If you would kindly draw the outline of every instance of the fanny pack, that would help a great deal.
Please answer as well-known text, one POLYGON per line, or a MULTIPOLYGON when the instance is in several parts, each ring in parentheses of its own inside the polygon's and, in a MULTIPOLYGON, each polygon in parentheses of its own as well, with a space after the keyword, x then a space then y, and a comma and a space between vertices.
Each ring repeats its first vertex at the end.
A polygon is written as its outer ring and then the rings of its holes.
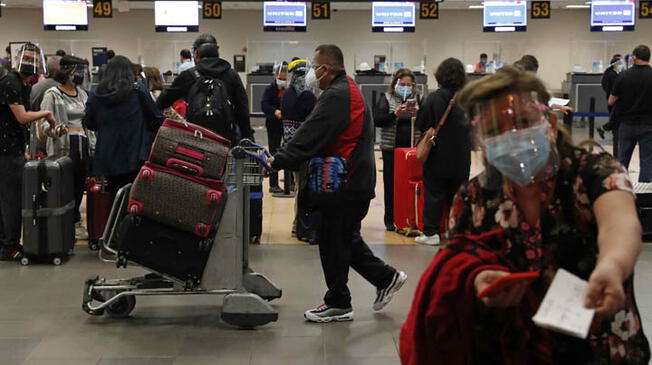
POLYGON ((307 187, 311 203, 318 205, 331 205, 339 203, 341 199, 341 195, 347 182, 346 160, 341 157, 331 156, 333 157, 317 157, 311 159, 308 166, 309 172, 307 187))

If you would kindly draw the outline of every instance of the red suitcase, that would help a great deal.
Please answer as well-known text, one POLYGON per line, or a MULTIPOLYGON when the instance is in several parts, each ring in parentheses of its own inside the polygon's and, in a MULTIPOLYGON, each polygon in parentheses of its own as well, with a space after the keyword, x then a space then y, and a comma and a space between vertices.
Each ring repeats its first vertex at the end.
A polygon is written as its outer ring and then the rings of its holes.
POLYGON ((230 141, 215 133, 203 127, 190 123, 167 119, 162 125, 156 137, 148 160, 162 166, 177 170, 185 174, 211 179, 222 179, 230 147, 230 141))
POLYGON ((150 162, 146 162, 131 188, 128 209, 131 214, 142 215, 153 220, 184 231, 191 232, 200 237, 207 237, 220 219, 226 199, 226 189, 223 183, 218 180, 207 179, 186 175, 175 170, 154 164, 150 162))
POLYGON ((409 235, 418 230, 417 219, 415 212, 415 205, 417 202, 415 190, 417 182, 422 184, 422 166, 416 157, 416 148, 395 148, 394 171, 394 223, 397 229, 402 232, 409 235))
POLYGON ((102 237, 113 203, 112 195, 106 191, 106 183, 103 181, 99 181, 91 177, 86 180, 86 188, 87 194, 86 198, 87 214, 87 229, 89 237, 89 247, 93 250, 99 249, 99 241, 102 237))

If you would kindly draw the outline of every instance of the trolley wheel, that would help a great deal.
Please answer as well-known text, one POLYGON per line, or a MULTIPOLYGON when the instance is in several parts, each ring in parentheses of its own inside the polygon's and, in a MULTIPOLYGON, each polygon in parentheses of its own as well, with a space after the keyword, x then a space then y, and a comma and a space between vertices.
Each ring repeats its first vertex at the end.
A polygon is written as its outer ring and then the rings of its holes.
POLYGON ((22 257, 20 261, 21 265, 25 266, 29 265, 30 261, 29 260, 25 255, 24 257, 22 257))
POLYGON ((105 308, 106 312, 110 317, 115 318, 123 318, 128 317, 135 307, 136 302, 136 298, 132 295, 128 295, 120 298, 115 302, 105 308))
POLYGON ((82 309, 88 314, 94 316, 102 316, 105 312, 105 310, 104 309, 92 310, 90 309, 89 304, 90 303, 83 303, 82 305, 82 309))
POLYGON ((93 251, 98 251, 99 249, 99 244, 98 240, 94 239, 90 239, 88 243, 89 249, 93 251))
POLYGON ((53 265, 57 266, 61 265, 62 261, 60 257, 54 257, 52 260, 53 265))
POLYGON ((125 256, 120 256, 117 258, 116 265, 119 269, 121 267, 126 268, 127 266, 127 260, 125 256))

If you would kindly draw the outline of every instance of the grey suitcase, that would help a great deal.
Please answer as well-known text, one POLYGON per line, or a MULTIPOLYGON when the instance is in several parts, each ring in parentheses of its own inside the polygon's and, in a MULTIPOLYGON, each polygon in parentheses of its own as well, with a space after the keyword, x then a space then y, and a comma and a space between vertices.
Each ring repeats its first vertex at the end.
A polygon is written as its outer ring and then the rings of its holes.
POLYGON ((23 258, 22 263, 26 265, 30 259, 41 260, 50 260, 57 265, 61 263, 61 259, 67 257, 73 250, 75 239, 75 217, 74 210, 75 206, 72 162, 69 157, 34 160, 26 163, 23 175, 23 207, 22 211, 23 223, 23 258))

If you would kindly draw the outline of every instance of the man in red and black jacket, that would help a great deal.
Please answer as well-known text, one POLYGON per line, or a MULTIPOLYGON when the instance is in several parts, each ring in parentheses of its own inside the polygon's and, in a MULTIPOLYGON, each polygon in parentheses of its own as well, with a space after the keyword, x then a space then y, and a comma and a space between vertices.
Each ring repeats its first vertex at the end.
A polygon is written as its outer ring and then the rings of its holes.
POLYGON ((344 191, 343 201, 340 205, 319 207, 322 221, 317 237, 322 265, 328 289, 324 299, 324 304, 305 312, 305 319, 315 322, 326 322, 352 320, 351 296, 347 286, 349 266, 354 269, 377 288, 377 296, 373 306, 373 310, 379 310, 389 303, 395 293, 408 278, 405 274, 387 265, 373 254, 360 235, 361 222, 368 212, 370 201, 374 198, 376 181, 374 151, 374 127, 369 111, 365 106, 362 96, 356 84, 345 72, 342 51, 335 45, 321 45, 316 49, 312 67, 306 75, 306 87, 318 87, 323 91, 313 111, 302 124, 288 144, 280 149, 271 160, 273 169, 295 168, 315 157, 337 156, 346 159, 348 175, 344 191))

